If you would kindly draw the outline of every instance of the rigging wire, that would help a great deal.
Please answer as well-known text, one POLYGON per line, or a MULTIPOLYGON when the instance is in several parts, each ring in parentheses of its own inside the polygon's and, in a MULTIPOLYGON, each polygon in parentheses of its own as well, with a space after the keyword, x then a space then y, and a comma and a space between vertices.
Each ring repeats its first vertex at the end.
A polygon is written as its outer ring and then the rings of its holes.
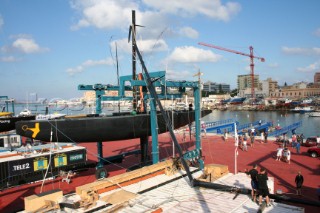
MULTIPOLYGON (((42 191, 45 180, 46 177, 49 169, 50 164, 51 166, 51 160, 52 152, 50 149, 49 154, 49 162, 47 167, 46 172, 44 176, 44 179, 43 179, 40 191, 41 194, 42 192, 42 191)), ((53 131, 52 133, 52 129, 51 127, 50 137, 50 141, 52 144, 52 137, 53 131)))

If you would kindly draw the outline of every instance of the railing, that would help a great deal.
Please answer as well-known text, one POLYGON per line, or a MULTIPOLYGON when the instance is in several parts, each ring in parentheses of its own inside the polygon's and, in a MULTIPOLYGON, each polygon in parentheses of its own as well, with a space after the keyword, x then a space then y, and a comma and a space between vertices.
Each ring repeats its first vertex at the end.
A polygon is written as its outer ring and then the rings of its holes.
POLYGON ((256 121, 252 123, 243 124, 238 126, 237 129, 239 130, 246 129, 252 127, 258 126, 260 123, 260 121, 261 121, 261 125, 264 124, 265 121, 264 120, 260 120, 258 121, 256 121))
POLYGON ((297 128, 302 126, 302 121, 301 121, 294 123, 290 125, 274 131, 269 133, 269 136, 278 136, 282 134, 289 132, 287 131, 295 130, 297 128))
POLYGON ((205 122, 206 127, 207 129, 209 128, 216 127, 231 123, 235 123, 236 121, 233 119, 226 119, 228 120, 224 120, 209 122, 205 122))

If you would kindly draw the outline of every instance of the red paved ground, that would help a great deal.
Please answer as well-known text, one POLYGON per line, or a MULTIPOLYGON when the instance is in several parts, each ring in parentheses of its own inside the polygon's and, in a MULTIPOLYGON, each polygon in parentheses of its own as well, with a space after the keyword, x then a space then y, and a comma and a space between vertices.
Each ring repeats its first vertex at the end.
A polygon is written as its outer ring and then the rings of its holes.
MULTIPOLYGON (((320 169, 319 158, 312 158, 306 155, 306 147, 301 148, 301 154, 296 154, 295 150, 291 149, 292 153, 291 164, 276 161, 273 157, 278 146, 271 141, 267 144, 261 144, 257 141, 253 148, 249 147, 248 152, 238 151, 238 171, 243 171, 251 168, 253 164, 258 164, 258 166, 266 168, 269 175, 275 177, 275 190, 279 189, 291 196, 295 196, 294 181, 297 171, 301 171, 305 179, 304 187, 302 191, 303 195, 301 199, 317 200, 316 190, 319 185, 320 169)), ((234 173, 234 154, 235 148, 233 139, 228 139, 228 142, 224 142, 220 136, 211 135, 202 139, 202 144, 204 159, 206 164, 212 163, 228 165, 229 171, 234 173)), ((40 192, 41 182, 34 184, 29 184, 4 190, 0 194, 0 212, 13 212, 24 209, 24 197, 40 192)), ((60 188, 66 193, 74 192, 76 186, 82 185, 96 180, 94 176, 95 169, 89 169, 88 171, 82 172, 72 179, 72 183, 61 182, 61 177, 51 181, 46 181, 42 191, 47 191, 60 188)), ((139 139, 119 142, 112 142, 104 143, 103 147, 105 156, 115 155, 132 150, 139 149, 139 139)), ((110 165, 106 166, 110 176, 113 176, 125 172, 127 168, 136 164, 139 162, 140 156, 134 156, 125 157, 123 163, 116 165, 110 165)), ((168 156, 172 156, 172 143, 169 134, 161 134, 159 141, 160 159, 168 156)), ((96 160, 96 143, 82 143, 78 145, 87 147, 88 160, 96 160)), ((181 135, 176 135, 179 141, 183 150, 192 149, 195 144, 188 139, 183 144, 181 135)), ((319 212, 319 208, 304 206, 307 212, 319 212)), ((151 152, 151 141, 150 143, 150 154, 151 152)))

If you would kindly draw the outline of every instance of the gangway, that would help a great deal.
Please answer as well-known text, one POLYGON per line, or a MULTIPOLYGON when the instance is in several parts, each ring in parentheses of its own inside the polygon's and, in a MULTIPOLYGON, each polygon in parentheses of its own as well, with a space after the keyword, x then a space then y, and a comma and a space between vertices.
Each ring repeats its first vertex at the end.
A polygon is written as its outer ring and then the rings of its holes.
POLYGON ((255 133, 257 133, 259 131, 268 131, 268 128, 272 126, 273 125, 272 122, 266 122, 263 120, 258 120, 260 121, 256 121, 252 123, 249 123, 241 125, 238 126, 238 130, 240 135, 244 133, 245 131, 242 130, 249 129, 255 129, 255 133))
POLYGON ((290 131, 295 132, 295 131, 297 128, 302 126, 302 121, 300 121, 295 123, 294 123, 290 125, 274 131, 269 133, 269 136, 279 136, 283 134, 285 134, 290 131))
POLYGON ((233 132, 234 130, 234 123, 239 124, 239 122, 238 122, 233 119, 228 119, 224 120, 209 122, 205 122, 206 131, 209 132, 216 132, 217 134, 221 134, 226 130, 230 132, 233 132))

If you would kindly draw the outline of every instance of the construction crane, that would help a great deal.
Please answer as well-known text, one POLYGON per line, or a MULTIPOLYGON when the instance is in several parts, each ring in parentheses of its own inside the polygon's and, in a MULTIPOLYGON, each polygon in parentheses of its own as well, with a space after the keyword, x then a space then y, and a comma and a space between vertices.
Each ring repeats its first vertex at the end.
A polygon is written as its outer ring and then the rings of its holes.
POLYGON ((250 65, 251 71, 250 73, 251 77, 251 97, 253 98, 255 97, 254 82, 254 58, 258 59, 262 62, 265 62, 265 59, 261 57, 254 56, 253 53, 253 47, 251 46, 249 47, 250 51, 250 54, 248 54, 233 50, 217 46, 214 45, 201 42, 197 43, 200 45, 225 51, 237 54, 250 57, 250 61, 251 61, 250 65))

